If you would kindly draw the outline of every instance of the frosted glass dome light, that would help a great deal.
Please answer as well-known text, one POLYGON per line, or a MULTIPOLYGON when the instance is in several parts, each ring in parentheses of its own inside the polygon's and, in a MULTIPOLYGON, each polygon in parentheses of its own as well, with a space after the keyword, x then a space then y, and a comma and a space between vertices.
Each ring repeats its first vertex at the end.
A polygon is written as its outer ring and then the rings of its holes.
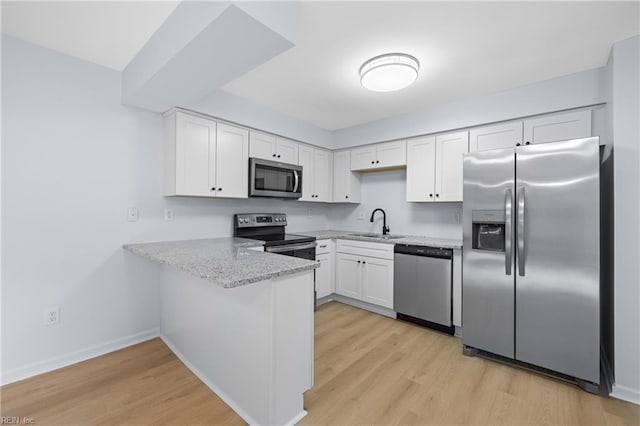
POLYGON ((391 53, 374 57, 365 62, 360 69, 360 79, 362 86, 370 90, 378 92, 386 92, 400 90, 410 85, 417 79, 419 67, 419 63, 416 58, 410 55, 401 53, 391 53))

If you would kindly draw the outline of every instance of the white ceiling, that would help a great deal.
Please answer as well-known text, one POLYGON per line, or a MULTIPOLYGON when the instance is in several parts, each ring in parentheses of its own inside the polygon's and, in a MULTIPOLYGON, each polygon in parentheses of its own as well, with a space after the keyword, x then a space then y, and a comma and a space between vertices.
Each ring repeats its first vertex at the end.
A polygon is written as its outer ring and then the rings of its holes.
POLYGON ((2 1, 2 33, 10 35, 63 53, 120 71, 125 67, 177 6, 177 1, 120 2, 116 1, 80 1, 58 2, 2 1))
POLYGON ((330 130, 334 130, 463 98, 485 94, 601 66, 606 62, 612 43, 638 33, 638 3, 588 2, 478 2, 464 3, 442 2, 389 2, 306 2, 301 4, 301 21, 295 47, 226 85, 223 89, 330 130), (419 80, 412 86, 398 92, 386 93, 370 92, 360 86, 358 71, 364 61, 380 53, 405 52, 418 58, 421 64, 419 80))
MULTIPOLYGON (((638 2, 409 2, 387 1, 383 2, 301 2, 299 28, 296 46, 226 85, 224 90, 329 130, 334 130, 472 96, 477 96, 605 65, 612 43, 639 33, 638 2), (417 57, 421 64, 420 76, 415 84, 399 92, 379 93, 367 91, 359 85, 358 68, 369 58, 386 52, 405 52, 417 57)), ((12 2, 2 1, 2 32, 67 54, 118 70, 123 69, 173 10, 179 2, 12 2)))

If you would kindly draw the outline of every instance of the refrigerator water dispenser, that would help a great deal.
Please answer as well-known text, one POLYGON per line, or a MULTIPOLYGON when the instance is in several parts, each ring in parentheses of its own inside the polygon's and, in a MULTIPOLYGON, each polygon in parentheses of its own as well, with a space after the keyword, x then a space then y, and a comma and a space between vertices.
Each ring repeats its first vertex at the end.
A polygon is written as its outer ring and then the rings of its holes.
POLYGON ((505 217, 504 210, 472 210, 472 248, 476 250, 494 251, 501 252, 505 252, 505 217))

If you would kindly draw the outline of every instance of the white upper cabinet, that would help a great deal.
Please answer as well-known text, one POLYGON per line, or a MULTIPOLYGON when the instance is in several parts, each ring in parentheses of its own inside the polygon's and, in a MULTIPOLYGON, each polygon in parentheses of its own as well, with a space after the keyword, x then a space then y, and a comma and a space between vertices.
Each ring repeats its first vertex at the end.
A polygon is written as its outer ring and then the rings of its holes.
POLYGON ((406 201, 413 202, 434 201, 435 197, 435 171, 436 143, 435 136, 426 136, 407 141, 407 162, 406 185, 406 201))
POLYGON ((268 134, 255 131, 250 131, 250 149, 249 156, 262 159, 282 162, 290 164, 298 164, 298 143, 293 141, 268 134))
POLYGON ((298 164, 299 148, 299 143, 283 138, 277 137, 276 140, 276 150, 275 152, 277 161, 279 161, 290 164, 298 164))
POLYGON ((249 156, 269 160, 275 160, 276 142, 276 137, 272 135, 262 133, 254 131, 250 132, 249 156))
POLYGON ((350 160, 351 170, 362 170, 372 168, 375 166, 376 156, 376 150, 375 145, 368 145, 363 147, 352 149, 350 155, 351 159, 350 160))
POLYGON ((469 135, 467 131, 459 132, 441 135, 436 136, 435 187, 435 201, 446 202, 462 201, 463 183, 463 155, 468 152, 469 139, 469 135))
POLYGON ((468 132, 465 131, 435 136, 428 136, 412 139, 407 142, 407 172, 406 191, 407 201, 416 202, 453 202, 462 201, 463 177, 463 154, 468 152, 468 132))
POLYGON ((248 131, 237 127, 217 123, 212 120, 179 112, 174 112, 165 117, 165 195, 247 198, 248 153, 248 131))
POLYGON ((248 166, 249 132, 245 129, 234 126, 218 123, 217 128, 216 171, 216 196, 220 197, 243 198, 248 198, 248 166))
POLYGON ((573 112, 557 114, 530 119, 524 121, 524 143, 544 143, 572 139, 591 137, 591 120, 592 114, 591 109, 573 112))
POLYGON ((378 144, 376 146, 376 151, 377 155, 376 164, 377 167, 398 167, 406 165, 406 141, 402 140, 403 141, 397 141, 378 144))
POLYGON ((469 151, 472 152, 506 148, 512 148, 517 146, 523 142, 523 121, 515 121, 515 122, 486 126, 470 130, 470 142, 469 151))
POLYGON ((401 167, 406 165, 406 141, 396 141, 364 146, 351 150, 351 170, 366 170, 390 168, 401 167))
POLYGON ((348 149, 341 151, 337 151, 333 153, 333 202, 356 203, 360 203, 360 175, 351 171, 350 162, 351 153, 348 149))
POLYGON ((333 158, 330 151, 311 147, 302 144, 299 148, 299 165, 303 166, 302 177, 302 197, 298 200, 303 201, 326 202, 331 201, 331 189, 332 167, 333 158))

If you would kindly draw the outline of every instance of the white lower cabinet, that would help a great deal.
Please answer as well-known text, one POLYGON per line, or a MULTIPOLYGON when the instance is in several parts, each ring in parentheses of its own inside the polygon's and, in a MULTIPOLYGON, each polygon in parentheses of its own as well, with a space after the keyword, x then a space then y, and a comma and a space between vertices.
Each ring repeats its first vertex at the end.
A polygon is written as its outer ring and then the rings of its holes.
POLYGON ((345 296, 357 299, 361 299, 361 284, 360 286, 361 276, 360 270, 361 264, 361 257, 353 255, 338 253, 336 256, 336 293, 345 296))
POLYGON ((320 267, 316 269, 315 277, 316 291, 316 298, 319 299, 327 296, 335 292, 335 286, 334 257, 333 244, 332 240, 317 240, 316 257, 316 261, 320 262, 320 267))
MULTIPOLYGON (((336 253, 336 293, 351 298, 387 308, 393 309, 393 245, 350 241, 348 245, 354 249, 351 253, 340 252, 336 253), (391 247, 391 258, 380 258, 360 254, 365 250, 375 249, 374 245, 391 247), (362 243, 362 247, 357 246, 362 243)), ((382 256, 387 257, 387 250, 381 250, 382 256)), ((345 249, 338 241, 338 251, 345 249)))
POLYGON ((362 300, 369 303, 393 309, 393 260, 380 259, 368 257, 363 259, 362 270, 363 275, 362 282, 362 300))

